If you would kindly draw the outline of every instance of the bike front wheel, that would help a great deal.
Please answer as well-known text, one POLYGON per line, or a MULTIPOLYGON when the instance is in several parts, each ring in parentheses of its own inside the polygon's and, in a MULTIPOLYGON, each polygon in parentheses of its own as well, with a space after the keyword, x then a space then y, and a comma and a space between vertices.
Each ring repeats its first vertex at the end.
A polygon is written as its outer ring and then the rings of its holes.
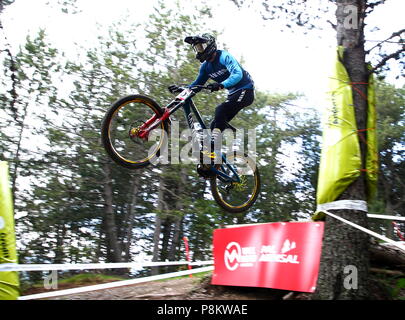
POLYGON ((234 153, 226 156, 226 161, 218 167, 216 176, 211 178, 210 181, 211 192, 216 202, 225 210, 232 213, 237 213, 247 211, 255 202, 260 192, 260 178, 259 171, 254 160, 245 154, 239 153, 234 153))
POLYGON ((149 133, 146 137, 140 138, 139 133, 142 127, 148 119, 162 116, 163 111, 155 101, 147 97, 140 95, 131 95, 122 98, 115 102, 106 114, 102 123, 101 136, 103 145, 107 153, 115 162, 124 167, 132 169, 140 168, 149 164, 159 156, 167 141, 168 123, 167 121, 160 123, 160 125, 149 133))

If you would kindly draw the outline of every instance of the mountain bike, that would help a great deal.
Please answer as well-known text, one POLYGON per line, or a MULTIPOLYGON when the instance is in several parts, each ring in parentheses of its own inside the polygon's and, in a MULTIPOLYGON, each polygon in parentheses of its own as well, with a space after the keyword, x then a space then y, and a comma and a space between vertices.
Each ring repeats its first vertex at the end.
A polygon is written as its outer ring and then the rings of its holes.
MULTIPOLYGON (((179 109, 183 109, 189 127, 193 133, 192 139, 196 139, 194 117, 202 129, 208 129, 203 120, 192 99, 197 93, 204 89, 209 90, 206 86, 194 86, 189 88, 185 88, 168 104, 162 109, 156 101, 146 96, 140 95, 128 95, 115 102, 107 112, 102 122, 101 137, 104 148, 113 161, 122 166, 131 169, 138 169, 147 166, 157 159, 167 145, 169 130, 171 123, 170 116, 179 109)), ((221 153, 221 163, 205 165, 207 173, 205 177, 210 182, 210 189, 213 197, 220 207, 231 213, 237 213, 245 211, 253 205, 257 198, 260 191, 260 178, 259 171, 253 158, 244 153, 235 151, 221 153)), ((236 132, 235 128, 228 124, 228 128, 236 132)))

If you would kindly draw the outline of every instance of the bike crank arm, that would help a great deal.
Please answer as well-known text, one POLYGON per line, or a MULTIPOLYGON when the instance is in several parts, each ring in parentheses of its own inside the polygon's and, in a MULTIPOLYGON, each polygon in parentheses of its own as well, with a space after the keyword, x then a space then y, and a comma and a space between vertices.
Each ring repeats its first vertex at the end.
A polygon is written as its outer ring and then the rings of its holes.
POLYGON ((223 176, 229 179, 230 179, 231 182, 237 182, 237 183, 241 182, 241 180, 234 166, 227 161, 225 154, 222 154, 222 159, 223 163, 221 166, 223 171, 225 171, 224 168, 224 166, 226 166, 230 169, 233 174, 233 177, 228 176, 230 175, 223 174, 223 176))
MULTIPOLYGON (((234 170, 233 166, 227 163, 226 162, 226 166, 228 166, 234 175, 233 177, 230 176, 221 171, 217 170, 215 167, 211 167, 211 170, 217 174, 219 179, 223 182, 237 182, 237 183, 241 182, 241 180, 239 176, 235 170, 234 170)), ((221 166, 223 166, 222 164, 221 166)))

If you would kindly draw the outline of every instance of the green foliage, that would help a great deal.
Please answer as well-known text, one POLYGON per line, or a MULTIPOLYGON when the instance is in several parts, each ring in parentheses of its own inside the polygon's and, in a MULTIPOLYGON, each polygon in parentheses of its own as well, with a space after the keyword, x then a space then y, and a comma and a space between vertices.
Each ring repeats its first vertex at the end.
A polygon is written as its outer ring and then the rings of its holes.
MULTIPOLYGON (((405 278, 400 278, 402 279, 398 279, 396 283, 394 289, 393 287, 392 294, 393 298, 398 298, 398 297, 400 294, 401 290, 405 289, 405 278)), ((401 297, 401 300, 404 300, 404 297, 401 297)))
MULTIPOLYGON (((78 0, 57 0, 57 8, 61 10, 63 13, 68 14, 75 14, 79 12, 80 12, 76 4, 76 1, 78 0)), ((46 4, 50 6, 54 6, 55 5, 55 1, 50 1, 46 3, 46 4)))
POLYGON ((95 283, 108 282, 125 280, 124 278, 113 275, 98 274, 88 273, 82 273, 58 280, 58 284, 76 284, 74 285, 87 284, 95 283))
MULTIPOLYGON (((405 187, 404 183, 405 169, 404 161, 405 157, 404 151, 405 137, 404 121, 405 113, 405 88, 396 88, 392 85, 381 81, 377 83, 376 89, 377 129, 380 167, 379 172, 377 198, 370 205, 370 212, 381 214, 396 215, 401 215, 405 204, 405 187)), ((383 230, 389 238, 394 237, 391 221, 371 221, 372 228, 376 230, 383 230)))
MULTIPOLYGON (((194 165, 183 164, 150 166, 142 170, 132 171, 119 167, 110 161, 101 146, 99 132, 103 116, 112 103, 122 95, 133 93, 147 94, 163 106, 174 97, 166 90, 170 84, 188 84, 194 80, 198 72, 199 64, 190 48, 182 43, 185 36, 199 31, 199 26, 210 19, 209 7, 196 10, 194 16, 166 7, 161 0, 146 26, 133 25, 129 28, 120 23, 111 24, 108 35, 100 36, 98 46, 88 50, 81 61, 70 61, 47 41, 46 32, 42 29, 35 38, 28 37, 25 44, 15 58, 18 68, 16 114, 7 107, 12 101, 6 81, 2 78, 0 134, 2 141, 0 148, 1 159, 12 162, 12 175, 15 182, 14 195, 16 200, 17 228, 21 263, 68 262, 130 261, 139 254, 157 253, 157 259, 186 259, 182 236, 188 236, 193 260, 211 259, 212 232, 216 229, 232 224, 293 220, 307 218, 313 212, 319 155, 320 122, 315 110, 298 108, 293 102, 299 98, 299 94, 277 94, 257 91, 254 104, 242 110, 231 123, 240 130, 256 129, 256 150, 262 185, 262 192, 256 204, 245 214, 231 215, 221 210, 213 200, 206 181, 198 177, 194 165), (158 236, 154 243, 153 234, 156 230, 158 236)), ((393 187, 381 187, 380 197, 374 206, 379 211, 390 205, 394 208, 403 202, 403 151, 400 147, 403 142, 403 109, 404 92, 381 82, 379 86, 380 139, 381 161, 385 181, 400 181, 393 187)), ((213 94, 199 94, 194 101, 208 124, 213 118, 215 106, 225 99, 225 92, 213 94)), ((179 110, 173 117, 180 122, 180 130, 187 128, 184 117, 179 110)), ((32 281, 37 276, 29 275, 32 281)))
POLYGON ((1 0, 0 3, 0 13, 2 12, 5 7, 12 4, 15 0, 1 0))
MULTIPOLYGON (((307 187, 293 178, 285 178, 285 167, 282 162, 283 150, 306 139, 306 126, 300 124, 298 113, 290 110, 286 103, 297 98, 295 94, 281 95, 258 92, 254 105, 241 111, 233 123, 237 127, 247 129, 257 128, 258 153, 263 184, 263 195, 253 210, 245 215, 232 216, 219 209, 210 195, 206 181, 197 177, 194 165, 163 165, 134 172, 118 167, 110 162, 100 145, 99 132, 102 117, 113 101, 129 91, 149 95, 162 105, 173 98, 166 88, 172 84, 189 84, 196 77, 199 65, 191 49, 183 43, 184 36, 197 32, 202 20, 209 18, 209 9, 203 8, 198 18, 182 14, 180 10, 167 9, 162 1, 153 13, 142 38, 142 26, 134 26, 128 30, 118 23, 112 25, 107 36, 99 37, 99 45, 87 52, 85 61, 69 61, 46 41, 46 34, 42 29, 34 40, 29 38, 18 56, 21 106, 28 118, 21 131, 41 139, 36 151, 24 150, 24 160, 19 165, 18 177, 29 177, 29 185, 16 194, 17 210, 23 214, 18 221, 19 235, 32 234, 36 236, 25 238, 20 247, 21 262, 77 262, 124 259, 129 261, 132 255, 142 252, 152 252, 152 247, 158 247, 159 259, 184 259, 182 235, 188 235, 194 260, 209 259, 211 255, 210 244, 213 230, 229 224, 259 221, 276 221, 290 217, 291 212, 302 211, 300 201, 296 201, 296 192, 307 187), (65 94, 56 86, 55 79, 59 75, 74 88, 65 94), (155 219, 161 219, 160 239, 158 243, 151 242, 155 219), (33 100, 42 106, 41 110, 27 114, 28 100, 33 100), (48 239, 45 245, 40 239, 48 239)), ((225 98, 223 93, 198 95, 195 100, 205 121, 212 121, 215 106, 225 98)), ((185 118, 179 112, 174 118, 180 121, 181 129, 186 128, 185 118)), ((23 140, 22 147, 28 143, 23 140)))

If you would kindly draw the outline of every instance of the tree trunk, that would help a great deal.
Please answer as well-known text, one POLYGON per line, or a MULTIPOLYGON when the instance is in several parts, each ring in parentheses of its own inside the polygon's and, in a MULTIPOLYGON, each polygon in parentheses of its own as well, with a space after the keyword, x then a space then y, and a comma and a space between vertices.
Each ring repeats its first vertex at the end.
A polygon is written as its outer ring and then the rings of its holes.
POLYGON ((104 199, 105 203, 104 216, 104 228, 105 230, 107 247, 109 252, 107 254, 109 262, 121 262, 121 252, 118 241, 115 220, 113 205, 113 193, 111 177, 111 167, 109 162, 105 162, 103 166, 105 178, 104 185, 104 199))
POLYGON ((134 225, 135 207, 136 206, 139 187, 139 176, 134 176, 132 183, 132 187, 131 200, 124 219, 124 229, 125 227, 123 245, 125 256, 125 261, 130 261, 131 256, 130 255, 130 251, 132 239, 132 234, 133 234, 132 230, 134 225))
POLYGON ((59 264, 63 263, 64 255, 64 241, 66 237, 66 226, 63 218, 62 221, 55 227, 57 228, 56 235, 57 233, 56 242, 56 247, 54 251, 55 253, 55 257, 53 261, 54 264, 59 264))
MULTIPOLYGON (((168 256, 169 261, 175 261, 176 257, 176 253, 177 253, 180 247, 181 226, 183 219, 182 215, 177 214, 174 220, 174 227, 173 234, 168 256)), ((185 190, 184 189, 187 184, 187 177, 186 170, 183 166, 180 171, 180 183, 177 188, 177 195, 181 197, 177 199, 176 204, 176 210, 179 214, 183 212, 184 206, 181 196, 184 195, 185 190)))
MULTIPOLYGON (((156 213, 155 220, 155 228, 153 238, 153 246, 152 261, 155 262, 159 261, 159 251, 160 253, 159 247, 160 243, 161 223, 161 218, 159 214, 160 213, 156 213)), ((159 267, 152 267, 151 270, 151 275, 155 275, 159 274, 159 267)))
POLYGON ((392 245, 393 244, 385 243, 380 244, 376 242, 370 246, 370 260, 373 266, 394 268, 395 269, 399 269, 405 272, 405 252, 392 245))
MULTIPOLYGON (((315 299, 369 299, 369 239, 368 235, 331 217, 327 216, 325 222, 325 229, 317 290, 314 296, 315 299)), ((367 83, 369 74, 365 62, 364 39, 364 21, 366 0, 337 0, 337 33, 338 45, 342 45, 345 49, 344 59, 343 63, 347 70, 352 83, 367 83), (357 13, 357 21, 349 21, 349 14, 357 13)), ((367 118, 367 86, 363 84, 353 84, 358 90, 353 89, 353 100, 358 130, 366 128, 367 118)), ((354 200, 366 200, 367 191, 365 181, 364 172, 361 170, 361 176, 349 186, 337 200, 349 199, 354 200)), ((367 217, 366 212, 350 210, 330 210, 335 214, 362 226, 367 228, 367 217)), ((367 147, 365 132, 360 132, 364 137, 359 137, 362 161, 362 168, 364 168, 367 147)))
MULTIPOLYGON (((162 231, 162 236, 163 234, 161 245, 160 260, 165 262, 168 258, 168 253, 169 243, 171 239, 172 231, 172 221, 173 221, 171 217, 168 217, 164 219, 162 226, 163 226, 162 231)), ((163 268, 167 271, 168 269, 167 267, 163 268)))
POLYGON ((176 216, 174 223, 173 234, 171 244, 169 250, 168 257, 169 261, 175 261, 176 257, 176 253, 178 252, 180 241, 180 234, 182 219, 179 215, 177 218, 176 216))
MULTIPOLYGON (((157 211, 158 211, 155 216, 155 226, 153 238, 153 246, 152 261, 155 262, 159 261, 160 251, 160 237, 162 225, 162 221, 161 214, 163 210, 164 206, 164 193, 163 189, 164 185, 164 180, 161 173, 159 180, 158 203, 157 207, 157 211)), ((155 275, 159 274, 159 267, 152 267, 151 270, 151 275, 155 275)))

